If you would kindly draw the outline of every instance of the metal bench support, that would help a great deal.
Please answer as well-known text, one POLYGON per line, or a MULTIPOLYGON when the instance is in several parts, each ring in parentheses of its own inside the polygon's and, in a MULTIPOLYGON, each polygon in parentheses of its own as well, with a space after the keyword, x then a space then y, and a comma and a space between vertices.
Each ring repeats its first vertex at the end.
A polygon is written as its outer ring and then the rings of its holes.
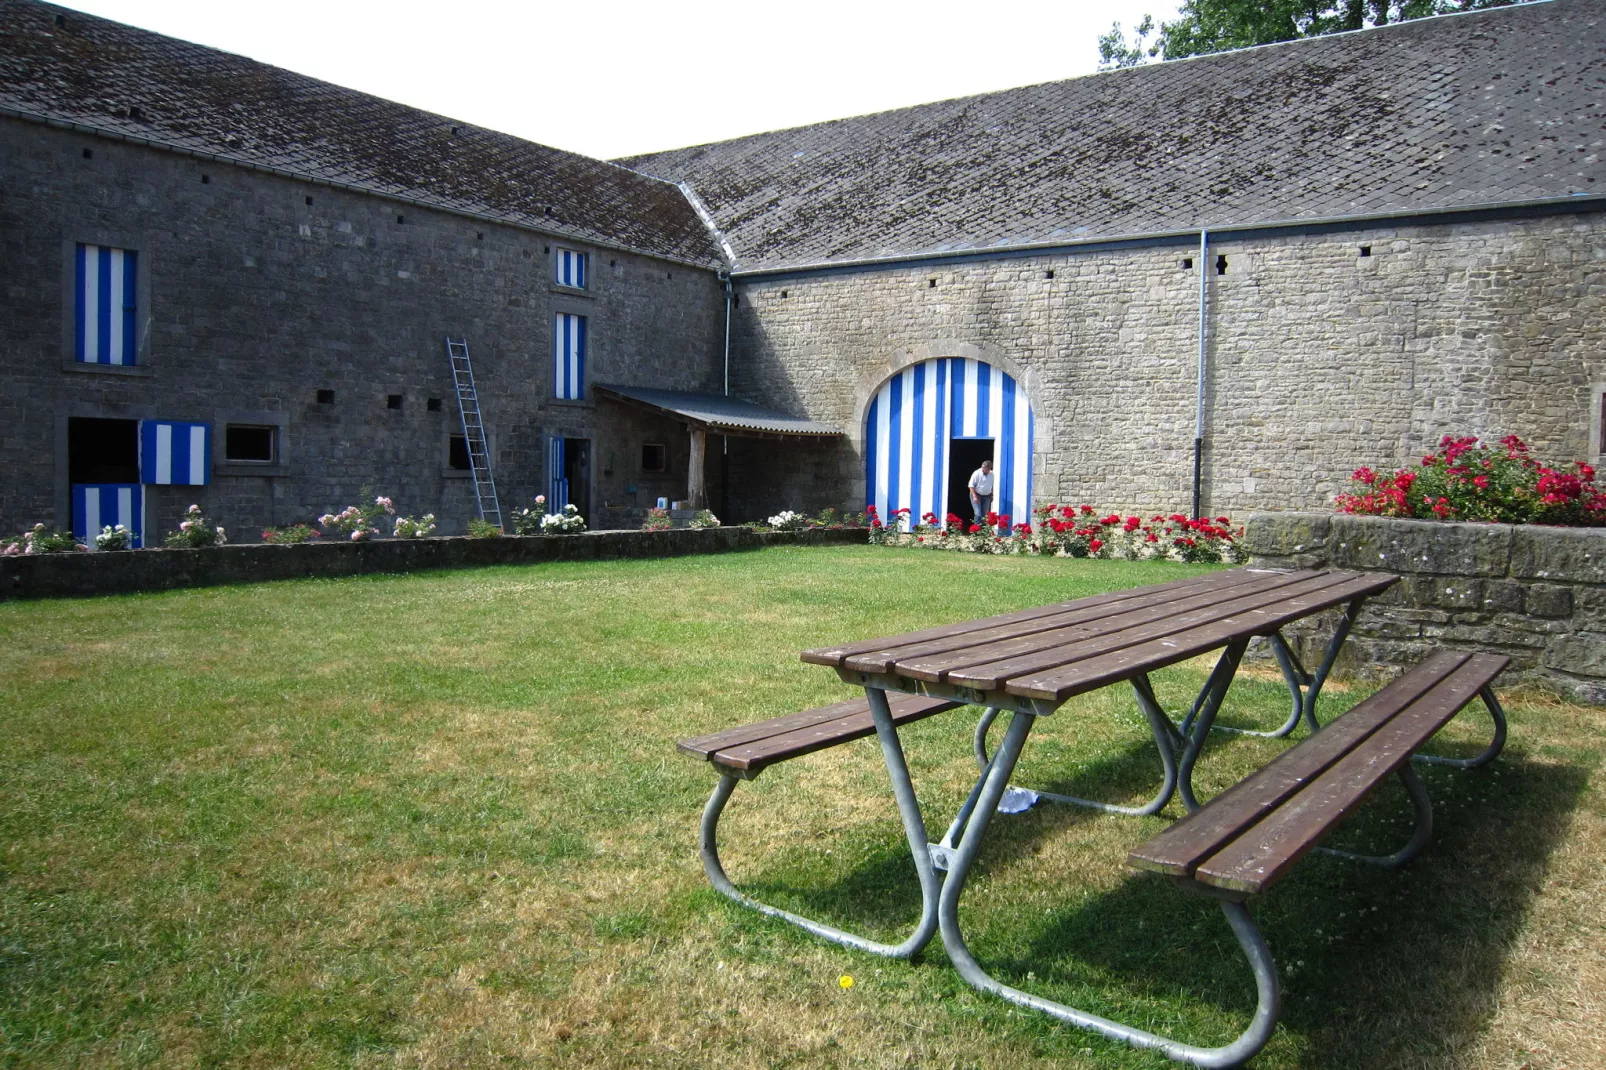
POLYGON ((1246 1031, 1229 1044, 1214 1049, 1195 1046, 1027 993, 994 979, 980 966, 966 945, 958 923, 958 903, 981 842, 1035 720, 1034 714, 1014 713, 997 754, 990 763, 972 816, 951 861, 950 872, 939 898, 940 929, 946 951, 961 976, 974 987, 1014 1004, 1036 1010, 1067 1023, 1135 1046, 1157 1050, 1174 1060, 1200 1067, 1233 1067, 1258 1053, 1273 1033, 1280 1009, 1280 994, 1274 961, 1259 930, 1242 901, 1221 900, 1221 908, 1252 968, 1258 995, 1256 1011, 1246 1031))
MULTIPOLYGON (((1330 674, 1339 652, 1365 603, 1365 598, 1352 601, 1346 606, 1327 648, 1321 665, 1315 674, 1309 673, 1279 630, 1268 638, 1289 690, 1292 704, 1289 718, 1277 729, 1265 731, 1218 725, 1220 731, 1269 738, 1287 738, 1303 719, 1311 733, 1320 728, 1316 715, 1316 706, 1321 689, 1330 674)), ((1185 732, 1194 718, 1191 713, 1184 725, 1185 732)))
POLYGON ((1480 767, 1490 762, 1502 752, 1507 734, 1507 723, 1504 711, 1493 691, 1492 684, 1479 689, 1479 697, 1493 720, 1494 730, 1491 743, 1485 751, 1471 759, 1457 759, 1433 755, 1416 754, 1412 760, 1418 763, 1440 765, 1460 769, 1468 769, 1480 767))
POLYGON ((765 915, 782 919, 826 940, 885 957, 909 959, 925 948, 937 931, 937 903, 941 882, 931 862, 924 822, 884 690, 866 688, 866 692, 891 783, 906 833, 922 895, 921 917, 910 937, 896 944, 878 942, 752 899, 737 889, 723 869, 717 846, 717 826, 722 813, 739 780, 735 775, 723 774, 704 810, 700 830, 699 853, 712 887, 732 900, 765 915))

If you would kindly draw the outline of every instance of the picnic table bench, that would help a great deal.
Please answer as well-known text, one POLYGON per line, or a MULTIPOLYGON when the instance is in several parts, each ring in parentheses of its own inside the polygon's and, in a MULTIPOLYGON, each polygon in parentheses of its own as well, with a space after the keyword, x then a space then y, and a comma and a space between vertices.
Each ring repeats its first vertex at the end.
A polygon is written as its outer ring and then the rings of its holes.
POLYGON ((1322 570, 1290 571, 1238 569, 884 638, 803 652, 803 661, 833 667, 844 681, 864 687, 866 697, 682 742, 679 749, 710 762, 722 776, 703 814, 699 845, 705 869, 715 888, 738 902, 844 945, 903 959, 918 953, 938 931, 959 974, 975 987, 1079 1026, 1201 1066, 1232 1066, 1252 1056, 1270 1038, 1280 1006, 1274 961, 1244 903, 1279 880, 1390 774, 1401 777, 1416 809, 1417 827, 1407 847, 1387 857, 1350 856, 1389 865, 1402 864, 1421 850, 1431 829, 1431 809, 1412 760, 1472 767, 1491 761, 1503 745, 1506 720, 1491 687, 1506 658, 1441 651, 1322 729, 1315 704, 1344 639, 1366 600, 1398 580, 1394 576, 1322 570), (1129 684, 1151 727, 1164 774, 1159 793, 1144 807, 1119 807, 1069 796, 1035 792, 1040 798, 1136 814, 1153 814, 1178 794, 1188 815, 1132 852, 1128 862, 1216 898, 1252 967, 1260 997, 1251 1023, 1235 1041, 1217 1048, 1197 1047, 1027 993, 991 978, 970 953, 960 928, 958 906, 966 880, 1033 725, 1073 696, 1121 681, 1129 684), (875 734, 879 741, 922 891, 922 917, 909 937, 897 944, 882 943, 752 900, 733 886, 718 859, 717 824, 735 786, 769 766, 875 734), (1190 783, 1193 769, 1250 640, 1258 636, 1270 639, 1294 703, 1288 723, 1269 735, 1286 736, 1303 720, 1314 734, 1201 808, 1190 783), (973 742, 982 772, 941 842, 929 843, 898 736, 899 727, 969 704, 985 707, 973 742), (1447 759, 1418 753, 1426 742, 1477 697, 1494 720, 1494 741, 1475 759, 1447 759), (1148 673, 1217 649, 1223 652, 1180 724, 1156 700, 1148 673), (1308 673, 1279 631, 1289 623, 1337 606, 1343 612, 1318 670, 1308 673), (996 754, 986 754, 987 730, 1002 710, 1012 715, 996 754))

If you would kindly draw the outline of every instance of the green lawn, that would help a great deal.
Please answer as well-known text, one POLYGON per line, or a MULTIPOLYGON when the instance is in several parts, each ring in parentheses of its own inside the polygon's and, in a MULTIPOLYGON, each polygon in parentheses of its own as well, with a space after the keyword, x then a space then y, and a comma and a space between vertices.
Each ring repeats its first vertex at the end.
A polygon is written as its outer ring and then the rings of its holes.
MULTIPOLYGON (((938 943, 914 964, 886 962, 823 943, 728 903, 708 888, 695 855, 696 823, 714 776, 673 749, 674 740, 848 696, 832 672, 798 662, 798 649, 1183 576, 1188 566, 972 556, 848 547, 270 584, 88 600, 0 604, 0 1066, 724 1066, 1154 1067, 1171 1065, 972 992, 947 967, 938 943)), ((1511 743, 1497 766, 1477 773, 1424 769, 1438 811, 1435 844, 1399 874, 1315 856, 1254 907, 1284 974, 1284 1024, 1255 1067, 1581 1067, 1606 1061, 1605 805, 1599 793, 1606 715, 1533 695, 1513 697, 1511 743)), ((971 947, 996 975, 1096 1011, 1213 1044, 1237 1034, 1253 1007, 1253 984, 1215 907, 1125 867, 1124 852, 1177 814, 1121 819, 1051 805, 997 821, 965 899, 971 947)), ((909 927, 919 899, 873 740, 790 763, 740 789, 721 828, 731 876, 762 898, 893 938, 909 927)), ((1076 699, 1035 732, 1015 782, 1126 801, 1148 796, 1159 771, 1131 696, 1112 692, 1076 699)), ((906 746, 930 826, 943 827, 971 782, 970 715, 953 713, 910 728, 906 746)), ((1218 734, 1199 767, 1201 794, 1219 791, 1286 745, 1218 734)), ((1261 665, 1239 674, 1222 723, 1279 723, 1288 703, 1278 676, 1261 665)), ((1409 827, 1409 806, 1390 788, 1339 835, 1346 845, 1393 847, 1409 827)), ((1203 681, 1202 665, 1159 675, 1159 695, 1175 709, 1203 681)), ((1486 724, 1475 712, 1444 748, 1469 753, 1486 724)), ((1329 715, 1370 691, 1340 684, 1327 692, 1329 715)))

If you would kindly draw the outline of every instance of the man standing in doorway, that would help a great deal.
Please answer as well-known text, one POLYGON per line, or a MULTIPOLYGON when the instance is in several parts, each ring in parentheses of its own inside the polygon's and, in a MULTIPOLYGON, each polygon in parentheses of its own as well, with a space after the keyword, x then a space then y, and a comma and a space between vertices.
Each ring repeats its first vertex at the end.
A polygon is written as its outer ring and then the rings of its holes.
POLYGON ((974 517, 973 524, 984 525, 986 516, 990 512, 994 489, 994 477, 992 471, 992 463, 990 459, 982 461, 981 466, 971 476, 968 484, 974 517))

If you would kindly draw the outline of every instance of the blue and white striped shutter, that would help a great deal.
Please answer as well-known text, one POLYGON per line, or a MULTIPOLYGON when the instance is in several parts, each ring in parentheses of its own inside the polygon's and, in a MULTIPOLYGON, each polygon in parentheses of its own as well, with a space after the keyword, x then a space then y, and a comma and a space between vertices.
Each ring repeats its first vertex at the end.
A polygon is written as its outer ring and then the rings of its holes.
POLYGON ((559 248, 557 252, 555 264, 556 270, 556 284, 581 289, 586 288, 586 254, 572 250, 559 248))
POLYGON ((75 279, 75 355, 78 362, 118 365, 135 365, 137 349, 137 252, 81 243, 76 246, 75 279))
POLYGON ((554 339, 554 396, 559 399, 576 400, 583 398, 586 348, 586 317, 565 313, 557 313, 555 318, 554 339))
POLYGON ((548 487, 546 512, 550 514, 561 514, 568 501, 568 486, 565 474, 565 439, 560 436, 548 436, 547 463, 548 487))
POLYGON ((210 482, 211 444, 208 424, 147 420, 140 423, 140 470, 142 483, 162 485, 205 485, 210 482))
POLYGON ((94 548, 94 538, 107 526, 124 525, 132 534, 132 547, 142 547, 143 508, 142 487, 137 484, 76 484, 72 486, 73 532, 75 540, 94 548))
POLYGON ((946 358, 913 365, 890 378, 877 392, 868 410, 865 436, 867 503, 874 505, 884 520, 896 509, 910 508, 909 524, 918 523, 925 512, 946 516, 949 447, 952 439, 992 439, 995 443, 995 512, 1009 516, 1012 524, 1031 523, 1032 499, 1031 477, 1033 417, 1027 398, 1012 377, 984 362, 962 358, 946 358))

